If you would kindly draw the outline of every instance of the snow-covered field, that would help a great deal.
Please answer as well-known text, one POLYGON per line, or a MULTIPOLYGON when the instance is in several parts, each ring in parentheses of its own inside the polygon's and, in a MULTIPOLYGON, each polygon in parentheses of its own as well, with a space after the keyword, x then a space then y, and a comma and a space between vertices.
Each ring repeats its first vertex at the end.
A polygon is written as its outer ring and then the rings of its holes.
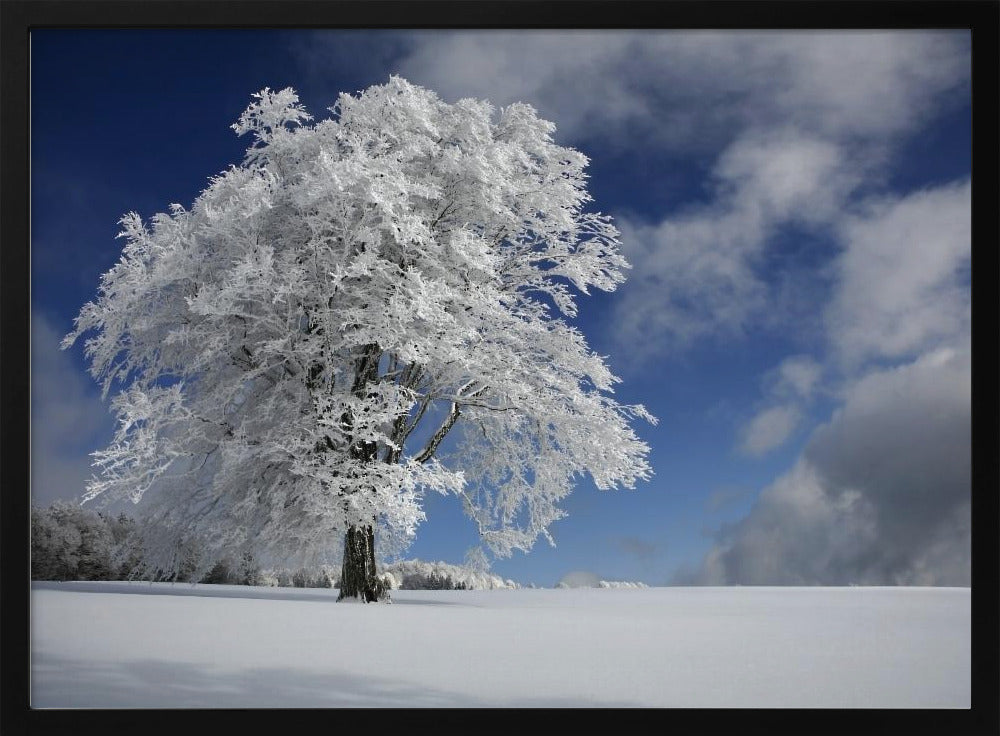
POLYGON ((968 708, 970 704, 970 590, 959 588, 759 588, 539 589, 458 591, 393 591, 393 605, 337 604, 335 590, 85 582, 32 584, 32 707, 456 707, 616 706, 671 707, 968 708))

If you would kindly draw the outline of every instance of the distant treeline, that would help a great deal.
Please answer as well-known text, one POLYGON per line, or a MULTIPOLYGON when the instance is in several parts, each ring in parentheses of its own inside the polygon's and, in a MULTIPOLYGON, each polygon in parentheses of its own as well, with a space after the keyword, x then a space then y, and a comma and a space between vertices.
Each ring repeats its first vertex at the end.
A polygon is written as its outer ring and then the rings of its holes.
POLYGON ((336 587, 337 582, 330 569, 324 567, 316 571, 280 569, 262 570, 250 553, 215 561, 210 565, 202 565, 195 549, 188 550, 178 570, 169 572, 149 568, 143 560, 141 542, 136 521, 122 512, 117 516, 95 511, 67 502, 56 502, 47 507, 33 507, 31 511, 31 579, 65 581, 74 580, 132 580, 188 582, 192 583, 290 587, 336 587), (207 572, 195 572, 207 568, 207 572))
POLYGON ((141 568, 141 559, 137 549, 130 552, 130 545, 136 540, 135 522, 123 513, 117 517, 91 511, 69 503, 57 502, 47 508, 31 508, 31 579, 37 580, 125 580, 141 568))
MULTIPOLYGON (((47 507, 33 507, 31 511, 31 579, 36 580, 127 580, 168 581, 214 584, 314 588, 334 588, 339 586, 339 570, 324 566, 316 570, 262 569, 251 554, 214 561, 207 572, 196 573, 207 568, 194 549, 188 551, 178 571, 170 573, 149 568, 143 561, 141 540, 135 520, 123 513, 116 516, 90 510, 71 503, 57 502, 47 507)), ((406 560, 385 566, 382 577, 391 589, 432 589, 447 590, 517 588, 518 584, 487 572, 441 562, 406 560)))
POLYGON ((441 562, 427 562, 419 560, 404 560, 387 565, 384 569, 383 578, 393 589, 426 589, 459 590, 515 588, 521 587, 512 580, 506 580, 487 571, 472 570, 468 567, 441 562))

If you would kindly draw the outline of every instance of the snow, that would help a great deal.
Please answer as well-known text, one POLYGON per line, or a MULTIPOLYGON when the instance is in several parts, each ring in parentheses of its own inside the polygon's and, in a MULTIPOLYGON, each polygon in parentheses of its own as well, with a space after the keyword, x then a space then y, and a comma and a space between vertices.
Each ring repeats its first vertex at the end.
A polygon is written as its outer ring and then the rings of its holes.
POLYGON ((602 588, 450 591, 392 591, 393 605, 346 605, 335 602, 337 590, 123 582, 35 582, 32 587, 32 707, 174 708, 349 707, 641 707, 970 708, 970 588, 789 588, 747 587, 602 588))

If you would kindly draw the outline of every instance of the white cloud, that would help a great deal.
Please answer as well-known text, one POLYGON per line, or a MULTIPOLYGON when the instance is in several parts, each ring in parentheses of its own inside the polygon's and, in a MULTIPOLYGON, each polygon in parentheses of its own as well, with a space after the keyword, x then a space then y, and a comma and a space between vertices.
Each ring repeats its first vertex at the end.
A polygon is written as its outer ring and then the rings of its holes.
POLYGON ((766 234, 769 226, 781 221, 823 222, 835 214, 843 198, 857 183, 858 177, 845 169, 842 152, 836 144, 790 128, 745 134, 723 151, 715 167, 715 175, 721 183, 720 191, 724 195, 731 192, 730 205, 733 211, 739 212, 752 237, 766 234))
POLYGON ((840 226, 847 247, 838 261, 839 287, 826 316, 832 348, 848 364, 868 358, 898 358, 914 355, 970 330, 971 304, 967 273, 971 257, 971 182, 967 181, 870 204, 862 214, 850 217, 840 226))
POLYGON ((809 138, 793 131, 765 135, 751 134, 734 142, 720 157, 715 170, 717 196, 711 203, 688 209, 653 226, 619 217, 625 251, 634 268, 615 305, 614 330, 619 344, 643 346, 638 355, 648 357, 686 345, 698 338, 740 336, 751 325, 789 327, 776 305, 780 295, 768 285, 760 264, 773 245, 773 237, 788 224, 823 228, 843 245, 843 252, 825 254, 834 263, 833 302, 825 309, 814 302, 835 352, 849 365, 868 357, 911 357, 942 339, 969 328, 970 302, 966 279, 971 250, 971 182, 965 181, 899 197, 871 199, 852 206, 851 194, 867 174, 862 166, 833 144, 809 138))
POLYGON ((832 135, 878 135, 895 133, 922 124, 935 105, 939 94, 954 91, 968 82, 971 69, 969 51, 971 36, 968 32, 897 32, 807 33, 789 34, 775 53, 786 57, 792 83, 778 93, 779 106, 813 129, 826 131, 832 135))
MULTIPOLYGON (((826 311, 831 359, 841 372, 843 404, 828 424, 817 429, 795 467, 765 490, 745 520, 722 534, 697 575, 701 582, 931 584, 968 584, 970 577, 971 306, 967 271, 971 254, 970 182, 961 182, 901 197, 872 202, 840 224, 846 247, 833 268, 838 276, 834 296, 826 311), (866 359, 909 362, 862 373, 866 359)), ((785 401, 764 409, 742 430, 740 450, 757 456, 780 445, 792 431, 799 409, 816 389, 824 368, 807 356, 792 356, 765 379, 771 402, 785 401)))
MULTIPOLYGON (((791 124, 834 137, 893 133, 921 123, 934 97, 968 78, 968 32, 779 32, 603 31, 496 31, 416 32, 406 37, 410 47, 400 58, 396 69, 413 82, 431 87, 450 99, 466 96, 488 97, 497 105, 526 100, 557 122, 563 134, 574 138, 638 136, 671 147, 714 149, 736 130, 791 124)), ((338 38, 331 34, 329 44, 338 45, 338 38)))
POLYGON ((594 125, 619 129, 634 122, 648 119, 652 112, 644 95, 624 83, 632 49, 646 49, 640 35, 626 33, 582 31, 541 32, 529 31, 506 32, 477 31, 451 33, 415 34, 413 50, 400 62, 400 72, 413 82, 430 87, 449 99, 471 96, 486 98, 498 106, 521 100, 533 104, 546 116, 555 121, 565 136, 578 137, 594 125), (586 94, 580 94, 588 81, 593 83, 586 94))
POLYGON ((851 385, 843 406, 828 423, 816 430, 795 466, 762 492, 749 514, 737 524, 722 529, 698 572, 684 581, 711 584, 896 584, 969 585, 971 572, 971 367, 969 343, 960 341, 955 346, 934 351, 904 366, 872 372, 851 385))
POLYGON ((760 456, 784 444, 797 427, 801 419, 801 413, 797 406, 791 405, 783 405, 768 408, 761 411, 745 426, 741 434, 740 451, 751 456, 760 456))
MULTIPOLYGON (((846 215, 836 224, 845 247, 830 269, 836 274, 833 298, 824 311, 828 345, 833 359, 849 377, 868 359, 895 360, 911 358, 971 333, 971 297, 967 274, 971 257, 971 182, 964 181, 899 197, 874 200, 864 203, 856 214, 846 215)), ((739 450, 751 456, 761 455, 783 443, 791 433, 799 416, 798 406, 807 401, 823 370, 818 363, 804 356, 792 356, 764 381, 770 384, 768 404, 742 430, 739 450)))
POLYGON ((822 366, 808 355, 793 355, 785 359, 774 369, 764 375, 763 382, 766 397, 763 407, 739 430, 738 452, 753 457, 759 457, 785 444, 803 420, 805 408, 812 398, 823 371, 822 366))
POLYGON ((520 31, 315 32, 297 50, 306 69, 327 70, 331 65, 370 68, 367 58, 452 100, 465 96, 487 97, 497 106, 525 100, 558 125, 557 138, 564 143, 604 142, 635 149, 652 148, 680 159, 717 154, 710 202, 677 214, 677 203, 663 202, 664 218, 649 221, 617 215, 627 253, 636 267, 619 295, 611 326, 619 341, 651 358, 702 337, 741 335, 749 325, 782 321, 781 311, 771 308, 777 295, 756 269, 772 248, 773 236, 790 223, 830 227, 843 217, 847 200, 860 181, 875 182, 896 143, 967 92, 970 78, 970 33, 963 31, 706 32, 702 31, 520 31))
POLYGON ((740 335, 752 321, 759 321, 771 306, 769 289, 756 266, 780 225, 796 222, 811 226, 837 216, 839 205, 861 177, 836 145, 788 130, 746 134, 723 151, 714 170, 715 198, 710 204, 694 207, 651 226, 619 217, 625 251, 634 269, 615 306, 615 335, 622 344, 646 346, 651 352, 706 336, 740 335))
POLYGON ((784 359, 777 369, 772 390, 777 396, 790 396, 802 399, 810 398, 822 375, 822 366, 811 357, 804 355, 795 355, 784 359))
POLYGON ((85 482, 92 475, 89 453, 95 449, 95 438, 110 433, 111 419, 97 392, 88 383, 88 376, 76 367, 67 353, 60 351, 59 343, 63 335, 41 314, 33 311, 31 339, 31 490, 33 503, 45 505, 56 499, 78 498, 84 491, 85 482))

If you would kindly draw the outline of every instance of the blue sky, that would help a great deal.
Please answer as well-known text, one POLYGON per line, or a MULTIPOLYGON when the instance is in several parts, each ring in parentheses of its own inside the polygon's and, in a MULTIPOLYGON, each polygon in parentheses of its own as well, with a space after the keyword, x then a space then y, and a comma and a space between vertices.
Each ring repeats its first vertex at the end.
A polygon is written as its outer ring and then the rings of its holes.
MULTIPOLYGON (((860 32, 462 31, 36 30, 32 32, 32 472, 35 503, 79 496, 90 473, 88 453, 105 445, 113 426, 78 348, 60 353, 56 344, 120 252, 117 219, 131 209, 147 217, 175 202, 189 206, 213 174, 240 160, 247 144, 229 129, 258 89, 294 86, 309 111, 321 117, 340 91, 357 91, 397 73, 451 101, 466 96, 530 103, 557 125, 556 140, 588 154, 595 208, 614 216, 634 270, 619 291, 583 299, 577 324, 622 379, 619 400, 645 403, 661 423, 637 428, 650 445, 655 478, 632 491, 600 492, 584 481, 564 504, 569 516, 553 525, 554 549, 541 540, 532 552, 494 563, 498 574, 550 586, 571 570, 588 570, 605 579, 718 584, 968 584, 970 572, 970 34, 966 32, 860 32)), ((409 557, 460 562, 475 538, 455 499, 432 497, 409 557)))

